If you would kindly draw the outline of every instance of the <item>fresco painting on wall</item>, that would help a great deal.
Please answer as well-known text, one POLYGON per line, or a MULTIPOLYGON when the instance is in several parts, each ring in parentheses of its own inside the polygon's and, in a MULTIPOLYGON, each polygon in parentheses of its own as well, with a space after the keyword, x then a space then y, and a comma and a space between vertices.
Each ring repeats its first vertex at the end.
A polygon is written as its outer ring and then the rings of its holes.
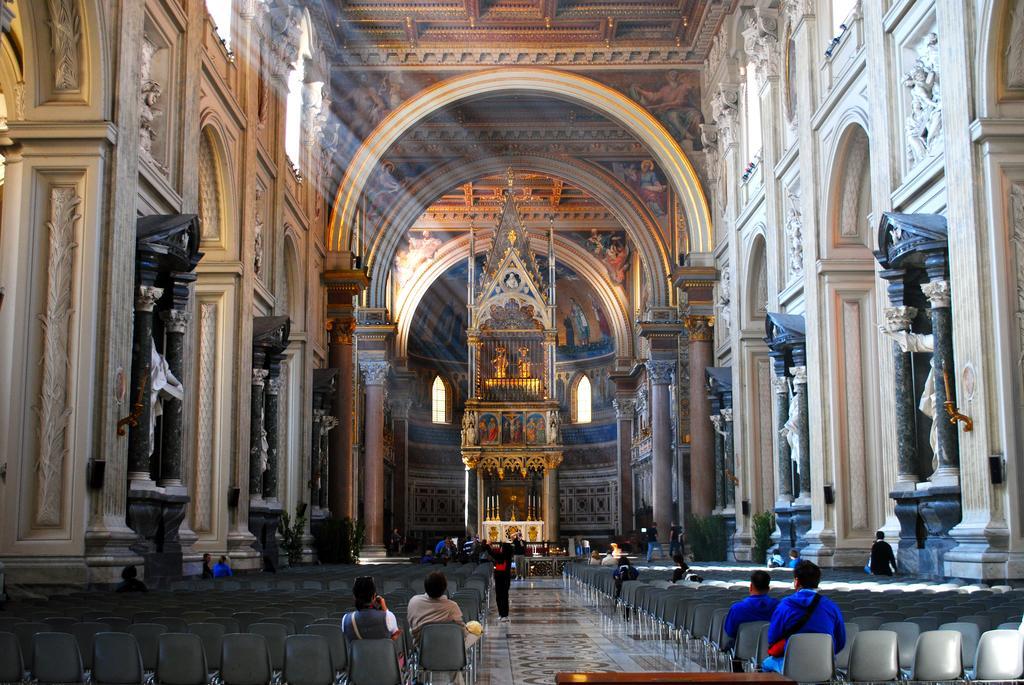
MULTIPOLYGON (((556 262, 556 322, 558 333, 557 357, 559 361, 577 360, 601 356, 612 352, 614 344, 609 316, 593 288, 570 267, 560 262, 556 262)), ((587 247, 593 234, 575 232, 568 235, 576 242, 587 247)), ((542 256, 537 259, 543 274, 547 269, 546 258, 542 256)), ((620 238, 624 245, 625 235, 621 233, 620 238)))
POLYGON ((607 168, 624 184, 635 192, 640 199, 656 218, 660 220, 667 219, 669 212, 669 186, 666 177, 659 167, 650 159, 639 161, 618 161, 601 163, 607 168))
POLYGON ((590 251, 603 262, 609 277, 616 285, 623 285, 626 280, 626 276, 629 269, 629 259, 631 252, 628 241, 624 232, 602 233, 593 228, 587 240, 587 246, 590 251))
MULTIPOLYGON (((452 364, 463 364, 467 363, 466 314, 466 291, 467 269, 464 262, 453 266, 434 282, 417 307, 410 330, 409 354, 452 364)), ((427 259, 423 253, 434 251, 450 238, 452 234, 429 231, 417 231, 410 234, 408 241, 398 254, 407 253, 401 260, 413 270, 418 263, 416 259, 427 259), (418 250, 419 257, 408 256, 418 250)), ((396 256, 396 268, 399 260, 396 256)))
POLYGON ((689 143, 695 151, 701 149, 699 125, 704 122, 700 106, 699 72, 672 69, 668 71, 651 71, 645 74, 626 71, 595 72, 587 75, 624 93, 643 106, 681 143, 689 143))

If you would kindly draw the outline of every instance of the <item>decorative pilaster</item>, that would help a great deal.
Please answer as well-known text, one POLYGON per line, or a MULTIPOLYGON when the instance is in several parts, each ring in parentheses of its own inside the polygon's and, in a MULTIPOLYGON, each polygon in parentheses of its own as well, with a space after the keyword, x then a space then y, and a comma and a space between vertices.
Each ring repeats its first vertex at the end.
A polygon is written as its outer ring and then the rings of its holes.
MULTIPOLYGON (((182 401, 174 397, 167 397, 163 399, 162 412, 162 445, 159 469, 159 486, 182 486, 183 419, 182 410, 182 401)), ((175 309, 162 311, 160 315, 164 323, 165 339, 164 352, 171 373, 180 380, 184 374, 184 337, 190 317, 187 311, 175 309)))
POLYGON ((721 414, 723 425, 723 459, 724 467, 723 471, 724 499, 724 509, 729 510, 735 510, 735 492, 736 484, 735 467, 733 410, 727 407, 722 409, 721 414))
POLYGON ((807 372, 806 366, 795 366, 790 369, 793 379, 794 394, 793 401, 798 402, 798 412, 796 421, 797 443, 799 448, 800 486, 799 499, 806 502, 810 502, 811 492, 810 451, 810 443, 808 415, 807 372))
POLYGON ((364 498, 363 503, 364 519, 366 534, 366 556, 381 556, 385 555, 384 540, 384 389, 390 367, 389 362, 382 360, 359 361, 359 366, 363 376, 366 397, 364 421, 365 435, 364 498))
POLYGON ((279 370, 277 374, 271 373, 266 384, 264 394, 264 424, 263 428, 266 436, 266 465, 262 481, 262 495, 265 500, 277 500, 277 494, 280 436, 280 395, 282 380, 279 370))
POLYGON ((676 365, 674 360, 648 360, 646 364, 647 373, 651 386, 651 424, 652 440, 653 510, 654 520, 660 531, 667 531, 673 522, 672 481, 671 412, 669 397, 669 387, 676 365))
POLYGON ((959 458, 957 425, 950 422, 945 410, 945 402, 951 399, 955 401, 955 383, 950 282, 944 279, 935 279, 921 286, 921 290, 928 299, 934 345, 932 364, 935 388, 934 419, 937 423, 937 469, 929 479, 934 486, 959 486, 959 458), (952 397, 947 396, 947 386, 952 397))
MULTIPOLYGON (((913 357, 911 351, 905 350, 898 342, 893 341, 895 409, 897 466, 896 490, 912 490, 919 480, 917 464, 916 423, 916 408, 913 375, 913 357)), ((887 334, 909 333, 912 322, 917 314, 917 308, 904 306, 886 307, 884 313, 885 322, 883 326, 887 334)))
POLYGON ((251 386, 249 484, 249 496, 262 497, 262 475, 265 469, 266 455, 264 444, 266 438, 264 426, 264 399, 265 387, 269 372, 265 369, 252 369, 251 386))
POLYGON ((151 482, 151 457, 153 450, 150 429, 151 418, 153 409, 150 401, 152 384, 153 310, 156 303, 163 295, 163 288, 143 285, 136 292, 132 353, 131 392, 136 394, 131 399, 133 404, 128 445, 129 481, 151 482))

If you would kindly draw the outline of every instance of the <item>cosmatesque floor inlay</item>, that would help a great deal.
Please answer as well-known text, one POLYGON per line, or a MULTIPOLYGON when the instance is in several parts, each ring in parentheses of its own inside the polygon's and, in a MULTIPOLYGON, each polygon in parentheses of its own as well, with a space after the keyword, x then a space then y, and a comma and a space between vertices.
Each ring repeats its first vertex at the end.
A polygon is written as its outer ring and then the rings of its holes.
POLYGON ((631 672, 654 671, 701 671, 697 664, 676 654, 674 649, 663 642, 631 634, 622 620, 612 620, 609 606, 595 603, 564 589, 559 579, 513 583, 510 595, 510 623, 499 623, 493 601, 484 640, 478 685, 552 684, 557 672, 575 670, 611 670, 631 672))

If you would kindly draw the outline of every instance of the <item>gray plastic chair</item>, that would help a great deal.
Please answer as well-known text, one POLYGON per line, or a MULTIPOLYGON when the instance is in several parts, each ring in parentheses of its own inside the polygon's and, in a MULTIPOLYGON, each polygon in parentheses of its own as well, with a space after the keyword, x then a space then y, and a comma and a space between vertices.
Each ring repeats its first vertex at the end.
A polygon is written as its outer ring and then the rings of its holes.
POLYGON ((1024 673, 1024 641, 1017 629, 1011 630, 993 630, 982 634, 978 644, 974 662, 973 680, 991 680, 995 681, 1019 679, 1024 673))
POLYGON ((64 616, 60 616, 56 617, 47 617, 42 622, 47 624, 50 628, 51 632, 60 632, 71 633, 71 626, 79 621, 75 618, 64 616))
POLYGON ((939 630, 922 633, 918 639, 916 647, 911 680, 920 681, 935 681, 956 680, 960 678, 963 670, 961 662, 961 633, 950 630, 939 630))
POLYGON ((834 647, 831 635, 819 633, 802 633, 792 636, 787 640, 783 668, 783 676, 799 682, 826 682, 832 680, 834 673, 834 647))
POLYGON ((130 633, 101 632, 94 636, 92 651, 92 685, 141 685, 145 679, 145 673, 137 641, 130 633))
POLYGON ((918 626, 913 623, 902 621, 883 623, 879 628, 879 630, 896 632, 897 638, 900 665, 901 669, 909 669, 913 666, 915 650, 918 638, 921 632, 918 626))
POLYGON ((225 635, 222 644, 220 677, 225 685, 267 685, 271 680, 273 675, 269 652, 265 638, 259 634, 238 633, 225 635))
POLYGON ((134 623, 129 626, 129 633, 134 636, 137 641, 142 658, 145 671, 155 671, 159 652, 159 637, 168 632, 162 624, 134 623))
POLYGON ((159 650, 155 681, 161 685, 205 685, 209 679, 203 643, 199 635, 183 633, 166 633, 159 637, 159 650))
POLYGON ((267 647, 269 651, 273 670, 276 671, 281 671, 284 665, 285 641, 289 634, 288 628, 284 625, 276 623, 268 623, 262 622, 250 624, 248 632, 254 634, 262 635, 266 640, 267 647))
POLYGON ((47 624, 40 622, 26 622, 14 624, 13 631, 18 639, 23 657, 26 670, 33 671, 33 639, 34 635, 41 633, 51 632, 47 624))
POLYGON ((926 631, 939 629, 940 624, 937 618, 933 616, 919 616, 907 618, 907 621, 918 625, 920 632, 926 632, 926 631))
POLYGON ((189 624, 189 633, 198 635, 203 645, 209 671, 214 672, 220 670, 221 649, 224 636, 226 632, 223 625, 216 623, 206 623, 201 622, 189 624))
POLYGON ((349 678, 349 685, 401 685, 402 678, 395 649, 390 639, 361 639, 350 643, 349 678))
POLYGON ((290 685, 332 685, 335 678, 335 670, 332 662, 330 648, 327 640, 321 635, 290 635, 285 642, 285 660, 282 680, 290 685))
POLYGON ((215 616, 213 612, 198 610, 182 612, 181 617, 187 624, 202 623, 215 616))
POLYGON ((240 624, 238 620, 232 617, 214 617, 203 622, 208 623, 215 623, 223 625, 225 629, 225 634, 240 633, 242 632, 240 624))
POLYGON ((27 619, 17 616, 0 616, 0 632, 6 632, 14 634, 14 626, 19 623, 24 623, 27 619))
POLYGON ((978 615, 969 615, 956 618, 956 622, 961 622, 975 623, 979 628, 979 634, 992 629, 993 625, 993 621, 988 616, 978 615))
POLYGON ((174 616, 169 616, 163 615, 155 618, 148 622, 152 623, 164 625, 169 633, 186 633, 188 624, 184 619, 174 616))
POLYGON ((969 670, 974 668, 974 658, 980 641, 981 633, 976 623, 970 622, 950 622, 942 625, 939 629, 944 630, 954 630, 961 633, 961 657, 962 665, 965 670, 969 670))
MULTIPOLYGON (((269 617, 264 619, 259 623, 269 623, 283 625, 286 629, 287 635, 296 634, 298 625, 292 619, 277 617, 269 617)), ((304 626, 309 622, 305 622, 300 625, 304 626)), ((250 633, 251 631, 251 625, 250 627, 250 633)))
POLYGON ((155 623, 155 619, 161 615, 159 611, 146 610, 133 613, 131 616, 131 621, 133 624, 138 623, 155 623))
POLYGON ((91 670, 93 667, 93 647, 95 636, 99 633, 106 632, 110 632, 110 626, 104 623, 96 622, 79 622, 72 625, 69 631, 77 640, 83 661, 83 665, 86 670, 91 670))
POLYGON ((11 632, 0 632, 0 682, 13 683, 22 681, 25 671, 25 667, 20 644, 17 635, 11 632))
POLYGON ((348 667, 348 648, 347 641, 342 630, 336 625, 327 625, 315 623, 305 626, 304 633, 323 637, 327 640, 331 656, 332 665, 336 672, 345 672, 348 667))
POLYGON ((41 684, 52 683, 79 683, 84 681, 84 672, 78 643, 70 633, 42 632, 34 635, 32 639, 33 659, 33 675, 36 682, 41 684))
POLYGON ((232 617, 238 621, 239 627, 241 632, 248 632, 249 626, 254 623, 258 623, 263 621, 264 616, 261 614, 253 612, 235 612, 232 617))
POLYGON ((305 612, 291 611, 280 614, 280 619, 289 619, 292 623, 293 634, 299 633, 301 628, 307 625, 315 622, 317 617, 311 614, 305 612))
POLYGON ((456 624, 433 624, 424 626, 420 633, 419 668, 429 674, 436 672, 455 673, 463 673, 467 666, 463 628, 456 624))
POLYGON ((847 674, 850 682, 880 682, 897 680, 900 675, 897 636, 893 631, 869 630, 860 630, 854 638, 849 658, 847 674))
POLYGON ((859 625, 852 623, 845 623, 846 642, 843 649, 835 654, 835 666, 838 671, 845 672, 848 668, 850 654, 854 640, 860 631, 859 625))
POLYGON ((876 616, 856 616, 858 617, 848 619, 848 623, 853 623, 858 625, 861 631, 872 630, 878 630, 883 622, 882 620, 876 616))
POLYGON ((761 628, 758 633, 757 642, 757 650, 756 665, 759 669, 768 655, 768 650, 770 646, 768 642, 768 634, 769 624, 766 622, 761 628))
POLYGON ((741 662, 745 668, 751 665, 757 666, 756 662, 758 655, 757 651, 759 634, 761 630, 770 624, 766 621, 753 621, 743 623, 739 625, 732 651, 734 660, 741 662))
POLYGON ((110 627, 110 632, 129 633, 130 620, 126 618, 118 616, 103 616, 96 619, 98 622, 106 624, 110 627))

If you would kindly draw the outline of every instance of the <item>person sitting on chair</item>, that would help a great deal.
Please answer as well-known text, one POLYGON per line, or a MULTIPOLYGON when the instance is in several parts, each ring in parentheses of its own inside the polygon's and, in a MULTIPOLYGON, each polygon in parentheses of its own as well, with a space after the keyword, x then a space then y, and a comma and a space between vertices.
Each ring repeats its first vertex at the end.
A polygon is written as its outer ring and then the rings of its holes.
POLYGON ((368 576, 356 578, 352 590, 355 601, 355 610, 342 617, 341 628, 349 642, 359 639, 389 639, 397 640, 400 635, 400 631, 395 615, 389 610, 383 597, 377 595, 373 578, 368 576))
MULTIPOLYGON (((758 570, 753 572, 750 578, 749 596, 731 606, 724 623, 723 630, 727 636, 734 639, 743 623, 762 621, 770 621, 778 604, 779 600, 769 595, 771 576, 767 571, 758 570)), ((742 672, 742 666, 734 661, 733 666, 734 672, 742 672)))
POLYGON ((122 581, 115 590, 119 593, 126 592, 147 592, 147 586, 137 578, 138 573, 137 568, 133 565, 129 565, 124 568, 121 573, 122 581))
POLYGON ((429 573, 424 581, 424 594, 415 596, 409 601, 407 617, 413 638, 418 643, 424 626, 437 623, 455 623, 463 628, 465 643, 467 649, 477 642, 480 636, 469 632, 463 619, 462 611, 457 603, 445 596, 447 585, 446 575, 439 571, 429 573))
POLYGON ((792 635, 804 633, 820 633, 832 636, 834 653, 841 651, 846 643, 845 627, 841 611, 832 601, 817 592, 821 577, 821 569, 810 561, 802 560, 794 568, 794 587, 797 592, 781 600, 773 612, 768 629, 768 655, 762 663, 762 670, 782 673, 786 643, 792 635))

